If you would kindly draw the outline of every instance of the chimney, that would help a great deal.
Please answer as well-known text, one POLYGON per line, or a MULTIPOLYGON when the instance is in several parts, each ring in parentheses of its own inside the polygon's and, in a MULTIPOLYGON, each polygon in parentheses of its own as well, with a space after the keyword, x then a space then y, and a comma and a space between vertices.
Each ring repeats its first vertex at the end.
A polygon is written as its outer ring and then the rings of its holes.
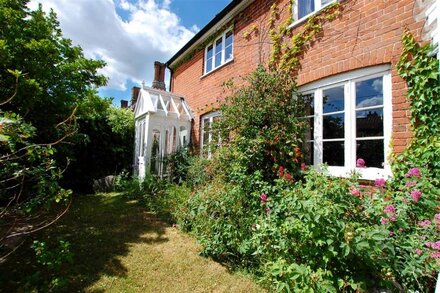
POLYGON ((140 90, 140 88, 135 86, 132 87, 131 105, 134 109, 134 107, 137 102, 138 97, 140 90))
POLYGON ((128 101, 126 100, 122 100, 120 101, 121 105, 121 108, 128 108, 128 101))
POLYGON ((161 90, 166 91, 164 79, 165 77, 165 64, 157 61, 155 61, 154 64, 154 79, 152 84, 152 88, 161 90))

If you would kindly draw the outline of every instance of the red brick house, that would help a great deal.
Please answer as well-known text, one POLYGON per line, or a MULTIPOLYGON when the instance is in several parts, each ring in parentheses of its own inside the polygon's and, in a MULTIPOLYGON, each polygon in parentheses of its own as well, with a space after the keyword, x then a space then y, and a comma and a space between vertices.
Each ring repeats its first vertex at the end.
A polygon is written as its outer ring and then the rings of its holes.
POLYGON ((344 175, 355 167, 365 179, 389 176, 391 172, 387 157, 391 152, 400 153, 412 138, 409 123, 409 106, 405 99, 406 85, 396 72, 396 65, 402 50, 401 39, 404 30, 408 29, 419 40, 430 41, 438 45, 439 37, 438 21, 440 6, 435 0, 296 0, 289 10, 290 0, 234 0, 223 10, 165 64, 171 70, 170 92, 184 98, 192 111, 193 122, 191 132, 191 141, 202 149, 212 138, 209 125, 221 114, 211 108, 211 104, 223 95, 222 82, 249 74, 259 64, 267 64, 270 56, 271 42, 264 28, 270 18, 271 7, 275 2, 281 10, 279 22, 292 18, 289 28, 293 33, 299 32, 309 17, 335 2, 339 2, 341 13, 337 18, 324 24, 321 36, 303 55, 297 78, 300 92, 313 98, 312 111, 309 117, 313 129, 307 136, 311 156, 308 163, 316 166, 327 162, 330 172, 336 175, 344 175), (358 158, 365 159, 367 168, 356 168, 358 158))

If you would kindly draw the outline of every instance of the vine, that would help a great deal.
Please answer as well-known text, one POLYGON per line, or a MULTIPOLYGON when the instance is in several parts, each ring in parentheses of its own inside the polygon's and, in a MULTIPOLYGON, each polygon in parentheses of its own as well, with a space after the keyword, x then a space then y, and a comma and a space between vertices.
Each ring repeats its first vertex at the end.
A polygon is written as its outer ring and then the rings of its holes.
MULTIPOLYGON (((440 91, 439 72, 439 61, 435 57, 431 56, 432 48, 430 45, 420 46, 409 31, 405 31, 402 38, 403 50, 399 61, 397 65, 397 70, 400 76, 405 79, 408 87, 407 95, 407 99, 410 104, 411 115, 410 120, 413 133, 413 138, 410 144, 406 150, 395 158, 394 173, 398 176, 402 176, 402 167, 406 165, 412 165, 409 167, 424 166, 430 173, 434 179, 440 172, 440 100, 439 95, 440 91)), ((439 185, 438 176, 436 185, 439 185)))
MULTIPOLYGON (((337 2, 336 2, 323 9, 318 13, 308 18, 305 24, 298 33, 291 35, 290 29, 289 29, 292 22, 292 18, 288 18, 277 28, 275 28, 276 19, 279 18, 279 11, 277 5, 273 4, 271 8, 271 18, 269 19, 270 37, 273 44, 272 53, 269 62, 269 66, 272 70, 276 68, 290 72, 296 72, 300 64, 301 58, 323 30, 323 25, 327 22, 332 21, 340 15, 341 11, 341 5, 337 2), (290 36, 290 42, 283 41, 290 36)), ((292 11, 292 1, 289 6, 289 11, 292 11)))

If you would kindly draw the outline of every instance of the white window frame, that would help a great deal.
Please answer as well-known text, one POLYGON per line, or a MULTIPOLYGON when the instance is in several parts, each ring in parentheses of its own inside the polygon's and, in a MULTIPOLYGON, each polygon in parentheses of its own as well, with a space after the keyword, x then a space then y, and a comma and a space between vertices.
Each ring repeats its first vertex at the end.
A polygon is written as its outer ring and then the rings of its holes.
POLYGON ((315 9, 310 13, 306 15, 301 18, 298 17, 299 10, 298 8, 298 4, 299 0, 296 0, 292 8, 292 10, 294 22, 292 25, 292 26, 298 23, 300 23, 312 15, 316 14, 318 12, 324 8, 332 4, 333 3, 339 1, 337 0, 333 0, 328 3, 324 5, 322 5, 322 1, 324 0, 313 0, 315 9))
POLYGON ((214 39, 214 41, 210 43, 205 47, 204 68, 204 74, 207 74, 214 71, 215 70, 232 61, 233 60, 234 50, 234 33, 232 28, 231 28, 227 30, 222 34, 222 35, 214 39), (226 35, 231 32, 232 37, 232 41, 231 45, 232 53, 230 58, 226 60, 226 35), (207 60, 208 54, 208 49, 211 45, 213 50, 212 54, 211 65, 211 69, 210 71, 206 70, 208 69, 208 58, 207 60), (217 54, 221 54, 221 61, 219 65, 217 67, 215 64, 215 58, 217 54), (221 52, 217 52, 216 49, 216 44, 219 39, 220 41, 220 38, 222 43, 221 46, 221 52))
MULTIPOLYGON (((212 122, 213 124, 214 118, 222 116, 220 111, 215 111, 201 116, 200 127, 200 153, 202 157, 204 154, 204 148, 208 147, 207 153, 207 157, 211 159, 212 153, 212 152, 209 146, 213 141, 212 122), (205 120, 208 119, 210 124, 210 128, 208 131, 208 142, 204 142, 205 126, 205 120)), ((218 137, 218 140, 220 144, 220 137, 218 137)))
MULTIPOLYGON (((344 146, 345 153, 344 158, 344 166, 328 166, 328 170, 331 175, 342 177, 349 176, 354 170, 361 175, 361 179, 373 180, 377 178, 385 178, 392 175, 390 164, 388 157, 391 151, 390 147, 392 131, 392 94, 391 69, 389 65, 382 65, 373 67, 365 68, 329 77, 323 79, 303 86, 299 89, 302 94, 314 93, 314 116, 313 153, 314 167, 319 169, 323 162, 323 107, 322 94, 323 90, 340 85, 344 85, 344 146), (370 79, 377 77, 383 77, 383 120, 384 164, 383 168, 369 167, 363 168, 356 167, 356 118, 355 83, 364 80, 370 79)), ((379 140, 383 137, 377 137, 379 140)), ((375 137, 367 137, 371 139, 375 137)))

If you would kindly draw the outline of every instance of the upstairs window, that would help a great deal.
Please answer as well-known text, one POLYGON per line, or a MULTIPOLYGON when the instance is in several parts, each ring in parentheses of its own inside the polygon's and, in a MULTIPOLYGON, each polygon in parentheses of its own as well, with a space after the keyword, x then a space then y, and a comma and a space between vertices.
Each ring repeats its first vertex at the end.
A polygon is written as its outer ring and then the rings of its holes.
POLYGON ((218 38, 212 43, 207 46, 205 52, 205 65, 204 74, 208 73, 224 64, 233 59, 233 33, 231 29, 222 35, 218 38))
POLYGON ((294 19, 298 21, 319 10, 323 8, 333 2, 335 2, 335 0, 298 0, 295 2, 293 14, 294 12, 294 19))

